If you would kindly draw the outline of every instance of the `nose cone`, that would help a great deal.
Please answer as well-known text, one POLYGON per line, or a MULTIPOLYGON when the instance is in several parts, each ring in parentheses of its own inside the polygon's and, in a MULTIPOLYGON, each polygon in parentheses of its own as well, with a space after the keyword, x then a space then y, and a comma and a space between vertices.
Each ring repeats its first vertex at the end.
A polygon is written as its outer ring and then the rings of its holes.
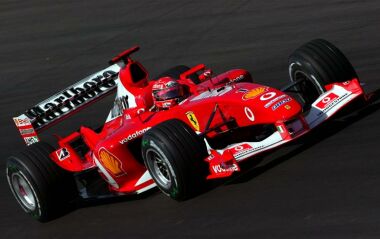
MULTIPOLYGON (((286 120, 288 120, 294 117, 300 113, 302 109, 301 106, 296 100, 289 96, 284 94, 286 96, 279 99, 277 100, 268 106, 270 107, 266 108, 273 113, 277 119, 286 120)), ((264 109, 265 107, 267 105, 264 105, 264 109)))
MULTIPOLYGON (((268 87, 262 87, 262 93, 251 98, 249 92, 246 93, 243 98, 249 105, 254 106, 255 111, 259 117, 257 120, 263 123, 273 123, 279 120, 288 120, 294 117, 300 113, 302 109, 300 104, 293 98, 278 90, 268 87)), ((251 92, 258 91, 258 87, 251 92)), ((251 94, 252 96, 258 93, 256 92, 251 94)))

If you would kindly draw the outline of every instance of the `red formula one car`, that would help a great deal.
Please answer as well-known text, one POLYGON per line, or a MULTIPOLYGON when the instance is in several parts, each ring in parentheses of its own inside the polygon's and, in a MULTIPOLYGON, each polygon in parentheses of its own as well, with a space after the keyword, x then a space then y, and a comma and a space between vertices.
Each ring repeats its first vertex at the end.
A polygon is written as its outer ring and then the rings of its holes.
POLYGON ((215 76, 203 64, 190 68, 177 65, 154 80, 149 80, 147 72, 139 62, 132 60, 130 56, 138 47, 131 48, 111 60, 109 67, 84 79, 31 108, 13 119, 28 147, 22 152, 9 158, 7 162, 7 176, 10 187, 16 199, 25 211, 41 221, 49 220, 63 211, 76 198, 93 198, 112 195, 138 194, 157 186, 162 192, 176 200, 187 199, 196 193, 204 180, 227 177, 240 170, 239 163, 247 159, 254 160, 256 155, 296 139, 309 132, 351 102, 368 98, 361 88, 358 77, 346 57, 328 41, 318 39, 310 42, 297 49, 289 58, 290 85, 281 90, 255 83, 247 70, 235 69, 215 76), (117 91, 114 105, 102 127, 94 129, 84 126, 65 137, 59 138, 57 148, 39 141, 38 132, 115 90, 117 91), (105 189, 93 190, 99 178, 108 185, 105 189), (165 79, 157 85, 158 78, 165 79))

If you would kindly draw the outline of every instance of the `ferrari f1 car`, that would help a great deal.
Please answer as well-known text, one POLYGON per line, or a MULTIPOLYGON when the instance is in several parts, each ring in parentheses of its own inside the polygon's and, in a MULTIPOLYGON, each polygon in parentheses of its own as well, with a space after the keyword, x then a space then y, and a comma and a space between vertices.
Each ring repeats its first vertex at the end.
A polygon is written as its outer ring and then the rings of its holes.
POLYGON ((127 50, 112 59, 109 67, 89 76, 36 105, 13 119, 28 148, 7 160, 6 173, 10 188, 15 198, 24 210, 40 221, 50 220, 61 213, 77 198, 83 199, 113 195, 139 194, 157 186, 165 194, 176 200, 183 200, 193 196, 206 180, 228 177, 240 170, 239 163, 248 159, 254 160, 257 155, 294 140, 306 134, 353 101, 368 99, 360 84, 357 74, 345 56, 332 43, 320 39, 309 42, 297 49, 289 58, 290 84, 281 90, 255 83, 247 70, 235 69, 216 75, 202 64, 189 68, 185 66, 177 66, 150 80, 147 72, 141 64, 129 56, 140 48, 136 47, 127 50), (37 133, 109 94, 116 90, 116 99, 103 126, 95 129, 83 126, 64 137, 58 137, 57 146, 53 147, 41 141, 37 133), (174 77, 186 90, 188 96, 169 109, 157 110, 152 97, 152 86, 157 79, 165 76, 174 77), (100 179, 107 184, 106 193, 91 190, 92 183, 100 179))

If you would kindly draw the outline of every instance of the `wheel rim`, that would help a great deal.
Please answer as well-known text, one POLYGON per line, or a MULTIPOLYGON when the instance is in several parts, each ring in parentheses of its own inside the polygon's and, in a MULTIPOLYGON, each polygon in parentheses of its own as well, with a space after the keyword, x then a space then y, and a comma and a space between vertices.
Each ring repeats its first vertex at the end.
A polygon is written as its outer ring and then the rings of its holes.
POLYGON ((11 175, 11 186, 17 198, 22 204, 24 206, 28 209, 32 211, 36 210, 36 200, 34 195, 32 186, 31 186, 29 181, 20 172, 16 172, 11 175))
POLYGON ((165 156, 158 152, 154 149, 149 149, 146 153, 147 165, 152 175, 156 180, 157 183, 162 187, 166 189, 168 189, 171 187, 172 179, 170 172, 170 170, 167 164, 165 156))
POLYGON ((300 92, 297 94, 301 103, 302 103, 302 107, 304 110, 308 110, 311 106, 312 103, 325 91, 324 89, 318 81, 319 80, 315 79, 312 75, 311 77, 302 71, 298 70, 294 72, 294 81, 301 81, 296 87, 296 89, 300 92))
POLYGON ((295 81, 301 80, 305 80, 313 84, 315 88, 315 90, 317 90, 319 94, 322 94, 325 90, 323 86, 318 82, 318 80, 312 78, 314 77, 310 77, 302 71, 299 70, 294 73, 295 79, 295 81))

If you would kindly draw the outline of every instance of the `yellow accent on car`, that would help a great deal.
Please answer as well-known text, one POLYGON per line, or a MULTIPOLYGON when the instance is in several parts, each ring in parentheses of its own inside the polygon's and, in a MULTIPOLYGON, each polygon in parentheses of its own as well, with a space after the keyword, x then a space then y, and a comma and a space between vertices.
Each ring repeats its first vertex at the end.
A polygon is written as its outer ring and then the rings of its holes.
POLYGON ((189 121, 196 131, 200 131, 200 128, 199 123, 195 115, 192 111, 190 111, 186 113, 186 115, 189 121))
POLYGON ((99 151, 99 157, 102 164, 110 173, 117 177, 121 176, 125 174, 124 170, 122 168, 122 164, 120 160, 103 148, 102 147, 99 151))
POLYGON ((261 94, 265 92, 268 89, 265 87, 257 87, 259 88, 252 89, 246 93, 244 94, 243 99, 246 100, 252 99, 261 94))

